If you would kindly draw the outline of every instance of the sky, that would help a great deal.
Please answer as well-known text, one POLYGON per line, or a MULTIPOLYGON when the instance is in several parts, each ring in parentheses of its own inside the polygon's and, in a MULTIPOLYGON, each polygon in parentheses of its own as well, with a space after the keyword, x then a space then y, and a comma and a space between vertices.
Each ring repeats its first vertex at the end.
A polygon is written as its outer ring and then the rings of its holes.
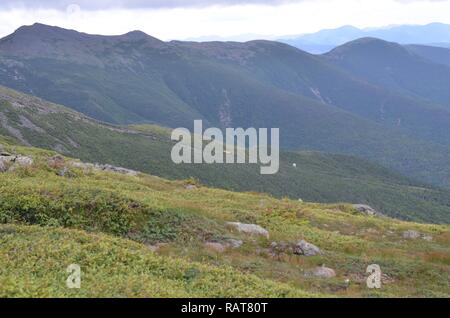
POLYGON ((258 38, 274 39, 285 36, 315 32, 322 29, 351 25, 362 28, 404 24, 425 24, 433 22, 450 23, 450 0, 241 0, 75 0, 0 0, 0 37, 6 36, 22 25, 30 25, 36 22, 72 29, 88 33, 110 35, 123 34, 133 30, 140 30, 163 40, 214 39, 248 40, 258 38))

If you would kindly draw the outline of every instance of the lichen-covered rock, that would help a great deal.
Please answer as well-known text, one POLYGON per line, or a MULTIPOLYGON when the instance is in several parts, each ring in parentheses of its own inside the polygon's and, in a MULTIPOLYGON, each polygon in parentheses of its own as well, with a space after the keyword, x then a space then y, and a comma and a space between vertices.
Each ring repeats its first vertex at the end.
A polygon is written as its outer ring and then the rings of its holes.
POLYGON ((408 239, 417 239, 421 238, 424 240, 428 241, 432 241, 433 239, 434 238, 430 235, 424 234, 414 230, 408 230, 403 232, 403 238, 408 239))
POLYGON ((120 167, 113 166, 108 164, 104 165, 95 165, 95 168, 99 170, 118 173, 134 176, 138 176, 138 172, 133 170, 120 167))
POLYGON ((19 155, 12 155, 8 153, 4 152, 3 151, 0 155, 0 172, 5 172, 9 170, 10 168, 13 169, 15 164, 25 167, 33 164, 33 160, 31 157, 19 155))
POLYGON ((73 167, 80 168, 86 170, 91 170, 111 172, 125 174, 125 175, 136 176, 140 173, 138 172, 130 169, 119 167, 114 166, 107 164, 102 165, 100 164, 95 164, 79 162, 74 161, 69 164, 73 166, 73 167))
POLYGON ((421 237, 421 233, 414 230, 408 230, 403 232, 403 238, 410 239, 416 239, 421 237))
POLYGON ((330 268, 323 266, 315 268, 311 271, 306 273, 306 276, 312 276, 322 278, 332 278, 336 276, 336 274, 334 270, 330 268))
POLYGON ((269 238, 269 232, 265 229, 258 225, 254 224, 247 224, 236 222, 229 222, 226 224, 239 232, 251 235, 262 236, 269 238))
POLYGON ((33 159, 30 157, 26 156, 22 156, 18 155, 20 156, 16 156, 14 162, 24 167, 29 166, 33 164, 33 159))
POLYGON ((294 247, 294 254, 306 256, 314 256, 319 255, 322 253, 320 249, 316 246, 303 240, 300 240, 294 247))
POLYGON ((356 204, 352 206, 358 211, 364 214, 372 216, 384 216, 384 214, 378 211, 367 205, 361 204, 356 204))

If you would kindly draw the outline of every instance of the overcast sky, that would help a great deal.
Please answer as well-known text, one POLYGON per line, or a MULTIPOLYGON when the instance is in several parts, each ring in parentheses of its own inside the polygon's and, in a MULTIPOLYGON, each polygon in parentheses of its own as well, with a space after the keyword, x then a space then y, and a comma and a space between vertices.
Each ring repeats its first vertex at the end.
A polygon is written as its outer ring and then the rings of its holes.
POLYGON ((241 1, 233 0, 23 0, 0 0, 0 37, 9 34, 22 25, 29 25, 37 22, 69 28, 89 33, 102 34, 122 34, 132 30, 141 30, 162 40, 207 37, 211 35, 240 40, 256 38, 275 38, 280 36, 313 32, 326 28, 333 28, 345 25, 353 25, 359 27, 377 27, 395 24, 425 24, 433 22, 450 23, 450 0, 247 0, 241 1))

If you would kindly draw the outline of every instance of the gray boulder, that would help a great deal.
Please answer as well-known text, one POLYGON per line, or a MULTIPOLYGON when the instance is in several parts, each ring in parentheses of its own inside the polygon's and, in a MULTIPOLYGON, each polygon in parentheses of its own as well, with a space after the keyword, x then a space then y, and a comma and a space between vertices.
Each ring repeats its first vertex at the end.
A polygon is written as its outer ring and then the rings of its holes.
POLYGON ((318 267, 307 273, 306 272, 306 276, 312 276, 320 278, 332 278, 336 276, 336 274, 334 270, 330 268, 323 266, 319 267, 318 267))
POLYGON ((33 160, 31 157, 19 155, 12 155, 8 153, 4 152, 3 151, 0 155, 0 172, 5 172, 9 170, 10 168, 14 170, 14 164, 16 164, 24 167, 29 166, 33 164, 33 160))
POLYGON ((6 172, 8 169, 10 164, 14 161, 15 157, 7 153, 1 153, 0 156, 0 172, 6 172))
POLYGON ((408 239, 417 239, 421 238, 424 240, 428 241, 432 241, 433 239, 434 238, 430 235, 424 234, 414 230, 408 230, 403 232, 403 238, 408 239))
POLYGON ((70 162, 70 164, 72 167, 79 168, 85 170, 95 169, 94 168, 96 167, 93 164, 80 162, 74 161, 72 162, 70 162))
POLYGON ((262 236, 268 238, 269 238, 269 232, 265 229, 258 225, 254 224, 247 224, 236 222, 229 222, 226 224, 239 232, 251 235, 262 236))
POLYGON ((372 216, 384 216, 384 214, 378 211, 367 205, 361 204, 356 204, 352 206, 358 211, 364 214, 372 216))
POLYGON ((421 237, 421 233, 414 230, 408 230, 403 232, 403 238, 410 239, 416 239, 421 237))
POLYGON ((293 249, 294 254, 306 256, 314 256, 322 254, 321 250, 316 246, 303 240, 302 240, 296 244, 295 245, 293 249))
POLYGON ((95 164, 79 162, 73 161, 75 162, 70 162, 70 165, 74 167, 79 168, 86 170, 90 170, 103 171, 117 173, 133 176, 138 176, 139 172, 133 170, 120 167, 118 167, 107 164, 101 165, 103 164, 95 164))
POLYGON ((31 157, 23 156, 19 156, 21 155, 17 156, 16 157, 14 161, 16 163, 23 167, 29 166, 33 164, 33 160, 31 157))
POLYGON ((98 171, 99 170, 110 172, 119 173, 128 175, 133 176, 137 176, 138 174, 138 172, 133 170, 120 167, 113 166, 108 164, 104 164, 106 165, 95 165, 95 167, 98 171))

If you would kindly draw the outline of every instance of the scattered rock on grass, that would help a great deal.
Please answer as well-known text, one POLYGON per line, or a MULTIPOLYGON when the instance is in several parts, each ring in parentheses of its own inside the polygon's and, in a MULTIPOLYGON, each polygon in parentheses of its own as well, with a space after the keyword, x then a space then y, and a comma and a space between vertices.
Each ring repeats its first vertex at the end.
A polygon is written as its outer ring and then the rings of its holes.
POLYGON ((433 239, 433 237, 429 235, 424 234, 414 230, 408 230, 403 232, 403 238, 408 239, 416 239, 421 238, 427 241, 432 241, 433 239))
POLYGON ((31 157, 23 156, 22 156, 18 155, 20 156, 16 156, 14 162, 24 167, 29 166, 33 164, 33 160, 31 157))
POLYGON ((383 213, 380 212, 367 205, 361 204, 356 204, 352 206, 358 211, 364 214, 372 216, 384 216, 383 213))
POLYGON ((2 152, 1 154, 0 152, 0 172, 4 172, 8 171, 11 165, 16 164, 17 164, 24 167, 29 166, 33 164, 33 160, 31 157, 19 155, 12 155, 6 152, 2 152))
POLYGON ((110 172, 112 172, 124 174, 132 176, 137 176, 138 174, 138 172, 133 170, 120 167, 113 166, 108 164, 104 164, 106 165, 95 165, 95 169, 110 172))
POLYGON ((416 239, 420 237, 422 235, 418 232, 413 230, 408 230, 403 232, 403 238, 412 239, 416 239))
POLYGON ((269 238, 269 232, 265 229, 258 225, 254 224, 245 224, 237 222, 228 222, 227 225, 233 228, 239 232, 251 235, 265 236, 263 237, 269 238))
POLYGON ((120 167, 113 166, 108 164, 95 164, 79 162, 74 161, 74 162, 69 163, 74 167, 79 168, 81 168, 85 170, 93 169, 91 170, 104 171, 118 173, 119 173, 132 176, 136 176, 140 173, 138 172, 133 170, 120 167))
POLYGON ((316 246, 303 240, 301 240, 301 241, 296 244, 295 244, 293 252, 298 255, 310 256, 314 256, 319 255, 322 253, 320 249, 316 246))
POLYGON ((336 274, 334 270, 330 268, 323 266, 315 268, 311 271, 306 273, 305 275, 308 276, 312 276, 322 278, 332 278, 336 276, 336 274))

